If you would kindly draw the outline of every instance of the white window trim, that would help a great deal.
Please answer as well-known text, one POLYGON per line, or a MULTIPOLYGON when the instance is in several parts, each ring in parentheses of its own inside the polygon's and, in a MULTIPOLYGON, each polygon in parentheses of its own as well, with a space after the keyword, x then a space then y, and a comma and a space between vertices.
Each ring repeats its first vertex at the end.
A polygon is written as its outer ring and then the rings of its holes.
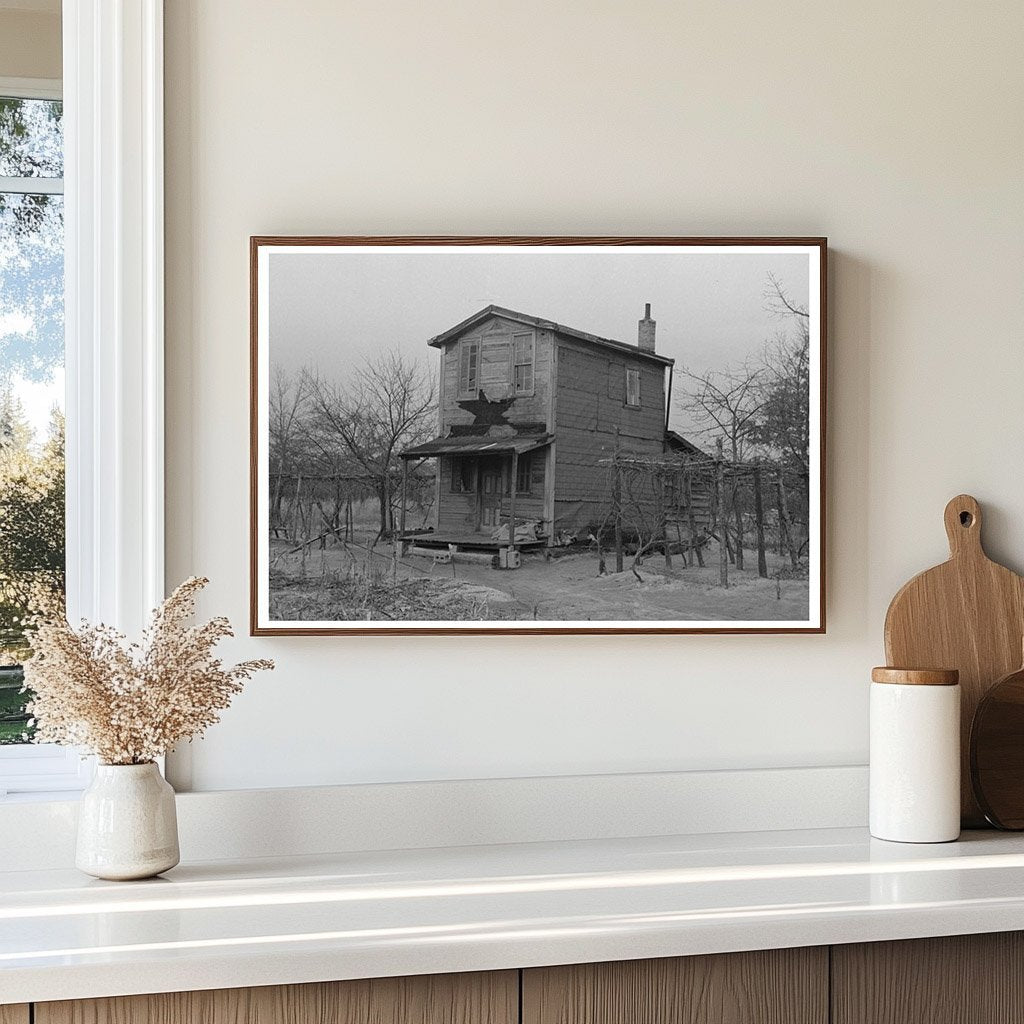
MULTIPOLYGON (((57 101, 62 100, 62 84, 60 80, 0 76, 0 97, 57 101)), ((27 194, 62 194, 64 190, 64 178, 50 177, 12 177, 0 175, 0 192, 27 194)))
POLYGON ((19 77, 0 76, 0 96, 33 99, 62 100, 63 96, 62 82, 58 79, 19 77))
MULTIPOLYGON (((69 617, 108 622, 130 634, 139 634, 148 613, 164 596, 163 275, 163 0, 63 0, 63 89, 65 137, 65 284, 67 477, 67 596, 69 617)), ((53 792, 83 787, 92 769, 72 751, 42 747, 8 747, 0 760, 0 792, 53 792)))
MULTIPOLYGON (((63 179, 51 177, 12 177, 0 176, 0 192, 34 195, 48 194, 53 195, 59 195, 63 193, 64 189, 63 179)), ((0 96, 10 96, 5 93, 0 88, 0 96)))

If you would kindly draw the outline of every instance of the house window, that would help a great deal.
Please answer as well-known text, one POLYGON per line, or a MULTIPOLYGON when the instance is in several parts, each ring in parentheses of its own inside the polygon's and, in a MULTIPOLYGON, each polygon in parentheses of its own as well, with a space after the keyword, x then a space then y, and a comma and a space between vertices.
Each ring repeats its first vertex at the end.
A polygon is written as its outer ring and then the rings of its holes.
POLYGON ((456 493, 473 493, 476 488, 475 470, 476 466, 475 459, 459 457, 452 460, 451 481, 451 492, 456 493))
POLYGON ((627 406, 639 408, 641 403, 640 400, 640 370, 637 368, 627 368, 625 371, 626 399, 625 403, 627 406))
POLYGON ((534 345, 532 333, 514 335, 511 340, 507 334, 490 337, 462 339, 459 352, 459 395, 463 398, 477 398, 481 389, 491 398, 507 396, 514 387, 514 394, 532 394, 534 390, 534 345))
POLYGON ((480 371, 480 386, 485 390, 488 386, 495 387, 507 387, 510 381, 510 367, 511 345, 507 340, 496 341, 492 340, 485 340, 482 349, 480 371))
MULTIPOLYGON (((32 636, 24 627, 34 594, 62 601, 65 589, 64 464, 64 334, 63 311, 64 220, 62 102, 56 98, 0 97, 0 350, 4 361, 0 376, 0 667, 0 746, 23 744, 33 733, 24 707, 29 695, 21 693, 22 674, 18 663, 31 653, 32 636)), ((6 751, 0 763, 0 784, 10 763, 16 751, 6 751)))
POLYGON ((545 476, 545 458, 542 451, 536 451, 532 453, 521 455, 518 460, 516 490, 518 494, 524 494, 543 493, 545 476))
POLYGON ((460 351, 460 362, 459 395, 468 397, 476 398, 478 393, 479 349, 479 339, 466 339, 461 342, 460 351))
POLYGON ((516 395, 532 395, 534 391, 534 337, 532 333, 514 335, 513 339, 514 347, 514 382, 516 395))
POLYGON ((516 492, 519 494, 530 494, 532 490, 532 474, 531 469, 532 457, 529 453, 519 456, 517 467, 516 492))

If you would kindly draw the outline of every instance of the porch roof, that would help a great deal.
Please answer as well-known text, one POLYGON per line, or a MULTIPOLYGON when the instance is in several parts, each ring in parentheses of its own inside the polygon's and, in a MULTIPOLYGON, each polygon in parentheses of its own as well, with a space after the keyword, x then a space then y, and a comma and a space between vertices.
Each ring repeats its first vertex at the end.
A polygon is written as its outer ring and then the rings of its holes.
POLYGON ((514 452, 521 454, 543 447, 551 443, 552 437, 549 433, 503 437, 479 436, 439 437, 419 445, 406 449, 399 454, 402 459, 410 459, 444 455, 501 454, 514 452))

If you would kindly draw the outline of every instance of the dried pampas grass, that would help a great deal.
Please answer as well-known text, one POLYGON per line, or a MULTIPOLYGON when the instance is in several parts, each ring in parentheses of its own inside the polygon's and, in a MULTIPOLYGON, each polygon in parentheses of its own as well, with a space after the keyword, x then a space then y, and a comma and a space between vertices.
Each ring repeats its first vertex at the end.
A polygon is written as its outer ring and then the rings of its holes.
POLYGON ((219 720, 219 716, 252 673, 274 668, 272 660, 250 660, 226 669, 212 651, 220 640, 233 635, 227 618, 218 617, 203 625, 187 626, 195 610, 196 597, 209 581, 195 576, 181 584, 155 612, 140 644, 128 644, 125 635, 107 626, 84 623, 75 631, 62 616, 39 619, 32 639, 33 655, 25 664, 25 688, 35 695, 27 708, 36 719, 35 741, 87 748, 105 764, 120 765, 148 763, 183 740, 199 735, 219 720))

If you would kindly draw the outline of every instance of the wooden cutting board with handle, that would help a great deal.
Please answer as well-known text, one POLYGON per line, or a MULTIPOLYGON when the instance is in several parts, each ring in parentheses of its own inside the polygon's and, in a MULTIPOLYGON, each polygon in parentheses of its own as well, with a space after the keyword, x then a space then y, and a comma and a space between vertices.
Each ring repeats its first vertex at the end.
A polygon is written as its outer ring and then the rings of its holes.
POLYGON ((892 599, 885 620, 885 651, 888 665, 899 668, 943 667, 959 669, 962 695, 961 726, 961 812, 963 827, 982 827, 987 823, 972 791, 970 765, 970 733, 975 710, 990 686, 1020 666, 1021 642, 1024 631, 1024 578, 987 558, 981 542, 982 512, 977 500, 967 494, 953 498, 945 508, 944 519, 950 550, 950 560, 914 576, 892 599))

